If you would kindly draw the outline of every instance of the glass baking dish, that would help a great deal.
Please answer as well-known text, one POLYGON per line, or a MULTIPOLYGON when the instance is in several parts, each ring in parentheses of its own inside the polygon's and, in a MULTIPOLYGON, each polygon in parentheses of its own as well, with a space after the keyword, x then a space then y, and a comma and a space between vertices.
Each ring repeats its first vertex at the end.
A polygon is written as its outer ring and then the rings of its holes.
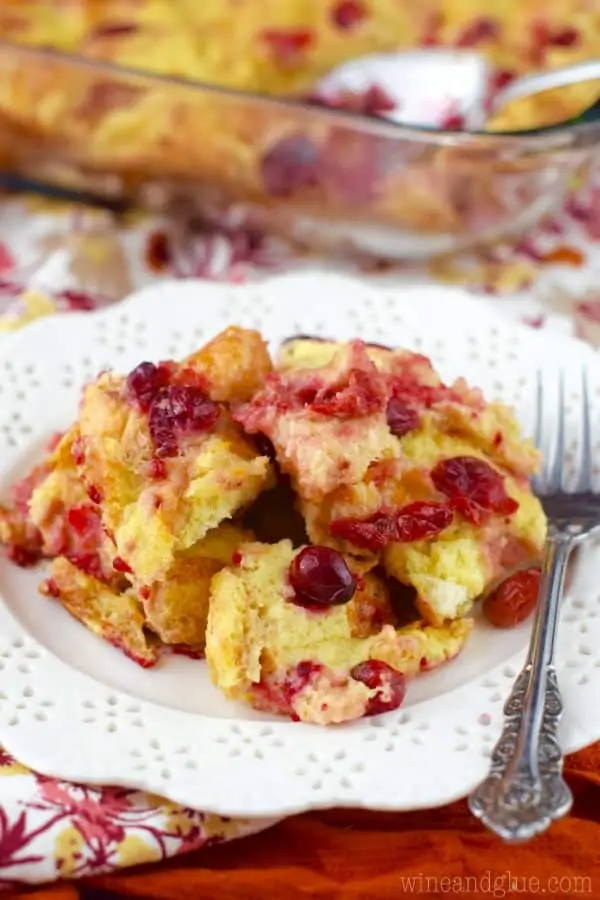
POLYGON ((285 237, 320 250, 350 249, 389 258, 425 258, 524 232, 561 201, 576 175, 585 174, 600 141, 600 124, 583 124, 568 129, 549 128, 533 133, 471 134, 402 126, 369 116, 120 68, 58 52, 0 43, 0 168, 57 186, 91 192, 111 200, 125 200, 154 209, 191 215, 228 228, 244 225, 285 237))

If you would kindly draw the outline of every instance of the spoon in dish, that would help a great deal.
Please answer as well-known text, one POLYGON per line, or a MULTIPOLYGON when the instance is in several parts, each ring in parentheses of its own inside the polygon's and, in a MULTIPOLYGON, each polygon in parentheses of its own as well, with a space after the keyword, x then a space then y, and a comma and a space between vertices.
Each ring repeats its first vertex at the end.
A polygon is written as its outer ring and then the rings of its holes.
MULTIPOLYGON (((363 93, 374 87, 380 89, 390 102, 378 115, 397 124, 442 128, 451 131, 484 131, 492 118, 510 102, 583 82, 600 79, 600 58, 520 77, 498 90, 493 90, 494 70, 477 52, 447 48, 430 48, 397 53, 371 54, 343 64, 329 72, 317 85, 316 94, 325 103, 335 106, 337 98, 347 93, 363 93)), ((600 120, 600 97, 595 103, 575 116, 552 124, 553 129, 600 120)), ((526 132, 533 133, 541 129, 530 128, 526 132)))

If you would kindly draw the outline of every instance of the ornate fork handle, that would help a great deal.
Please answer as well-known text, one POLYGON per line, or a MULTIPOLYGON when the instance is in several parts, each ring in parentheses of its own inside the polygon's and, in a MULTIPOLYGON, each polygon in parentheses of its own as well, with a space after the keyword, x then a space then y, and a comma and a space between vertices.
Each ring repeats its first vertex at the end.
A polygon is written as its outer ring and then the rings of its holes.
POLYGON ((548 537, 540 588, 540 593, 527 660, 504 707, 505 722, 502 734, 492 753, 490 774, 475 790, 468 800, 472 812, 505 841, 524 841, 545 830, 552 821, 565 815, 571 807, 572 795, 562 776, 562 753, 556 736, 562 709, 562 702, 553 662, 560 601, 568 559, 576 534, 552 529, 548 537))

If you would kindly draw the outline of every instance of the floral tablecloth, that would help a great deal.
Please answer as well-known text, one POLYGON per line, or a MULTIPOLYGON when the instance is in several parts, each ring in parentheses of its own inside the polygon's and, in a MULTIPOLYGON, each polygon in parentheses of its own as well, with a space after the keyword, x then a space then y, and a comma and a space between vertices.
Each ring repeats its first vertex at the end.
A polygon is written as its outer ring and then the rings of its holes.
MULTIPOLYGON (((461 284, 508 316, 527 322, 531 327, 552 329, 579 336, 600 347, 600 169, 590 185, 570 197, 562 214, 544 222, 532 235, 512 246, 499 246, 484 253, 439 259, 429 264, 392 265, 383 260, 328 261, 296 256, 276 240, 249 233, 209 233, 197 227, 157 221, 137 215, 117 217, 110 213, 33 198, 0 197, 0 352, 10 351, 10 333, 40 316, 95 309, 118 301, 135 289, 164 278, 191 277, 240 281, 259 278, 293 267, 333 267, 356 270, 362 277, 402 285, 414 281, 461 284)), ((214 842, 243 836, 269 823, 227 819, 182 808, 156 797, 120 788, 92 788, 55 781, 27 770, 0 748, 0 886, 95 874, 110 869, 163 859, 214 842)))

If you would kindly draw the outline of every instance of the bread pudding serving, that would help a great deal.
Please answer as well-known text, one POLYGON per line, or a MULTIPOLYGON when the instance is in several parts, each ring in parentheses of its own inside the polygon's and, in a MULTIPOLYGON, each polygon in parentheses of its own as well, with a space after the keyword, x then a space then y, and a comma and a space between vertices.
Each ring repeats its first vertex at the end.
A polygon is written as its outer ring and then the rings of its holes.
POLYGON ((546 527, 544 514, 528 483, 538 464, 538 453, 522 435, 510 409, 488 401, 462 379, 445 385, 425 356, 355 340, 345 343, 306 337, 288 339, 273 360, 260 333, 231 326, 183 361, 143 361, 126 375, 105 371, 83 389, 76 421, 50 441, 44 459, 13 487, 0 512, 0 539, 11 561, 25 567, 48 561, 39 590, 142 667, 156 666, 165 652, 184 652, 208 667, 212 681, 226 696, 264 711, 324 725, 380 714, 401 706, 409 680, 456 657, 474 629, 476 605, 498 628, 518 624, 535 606, 546 527))

